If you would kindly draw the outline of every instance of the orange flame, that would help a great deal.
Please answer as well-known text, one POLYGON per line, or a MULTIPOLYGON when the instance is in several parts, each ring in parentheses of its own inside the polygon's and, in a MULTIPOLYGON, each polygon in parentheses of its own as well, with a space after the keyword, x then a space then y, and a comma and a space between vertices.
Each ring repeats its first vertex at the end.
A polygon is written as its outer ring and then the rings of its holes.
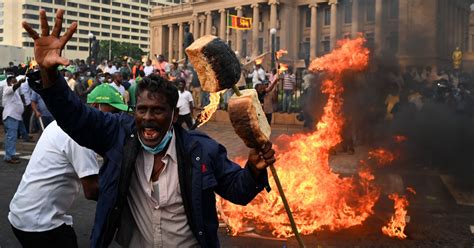
POLYGON ((256 58, 255 61, 256 66, 257 65, 261 65, 263 62, 263 57, 259 57, 261 58, 256 58))
POLYGON ((199 127, 203 125, 209 121, 217 109, 220 101, 220 95, 222 91, 214 93, 210 93, 210 103, 206 106, 205 106, 204 110, 200 112, 197 118, 197 122, 201 123, 197 126, 199 127))
POLYGON ((288 70, 288 65, 283 63, 279 63, 279 66, 278 73, 281 74, 288 70))
POLYGON ((374 159, 377 163, 379 165, 385 165, 389 164, 395 160, 395 155, 391 152, 380 148, 372 151, 369 151, 368 156, 369 154, 369 159, 374 159))
POLYGON ((276 55, 276 59, 278 60, 282 57, 284 56, 282 55, 288 54, 288 51, 284 49, 281 49, 275 53, 276 55))
POLYGON ((395 193, 388 196, 390 199, 394 200, 394 206, 395 212, 386 226, 382 227, 382 232, 390 237, 395 237, 400 239, 404 239, 407 237, 404 231, 406 224, 407 208, 409 203, 405 196, 400 196, 395 193))
MULTIPOLYGON (((379 196, 379 190, 374 183, 374 177, 368 166, 361 166, 357 177, 343 177, 333 172, 329 165, 329 150, 342 141, 340 133, 344 122, 342 114, 342 108, 343 100, 341 95, 344 90, 341 77, 343 71, 347 70, 362 71, 368 66, 368 51, 363 45, 365 40, 360 38, 353 40, 345 40, 339 43, 339 47, 329 54, 312 62, 310 70, 321 69, 326 70, 329 78, 323 82, 322 92, 329 96, 321 119, 317 125, 317 130, 308 134, 283 135, 278 138, 276 143, 285 145, 281 147, 275 147, 277 160, 275 165, 287 197, 299 230, 303 234, 310 234, 322 229, 338 230, 361 224, 373 213, 373 207, 379 196)), ((244 207, 237 206, 221 199, 218 204, 220 213, 226 217, 226 223, 230 226, 231 234, 236 235, 244 230, 246 226, 253 225, 259 230, 270 230, 275 237, 289 237, 293 235, 284 207, 277 190, 273 190, 269 193, 261 193, 249 204, 244 207)), ((276 189, 273 179, 269 179, 271 186, 276 189)))
POLYGON ((406 136, 400 135, 397 135, 393 136, 393 138, 394 142, 399 143, 405 142, 408 138, 406 136))

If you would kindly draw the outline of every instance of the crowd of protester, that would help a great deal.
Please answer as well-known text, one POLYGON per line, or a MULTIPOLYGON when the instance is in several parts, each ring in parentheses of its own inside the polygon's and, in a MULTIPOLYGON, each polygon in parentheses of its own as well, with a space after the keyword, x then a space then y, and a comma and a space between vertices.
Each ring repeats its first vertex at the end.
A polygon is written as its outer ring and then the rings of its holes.
MULTIPOLYGON (((433 67, 414 67, 378 66, 358 74, 348 74, 344 79, 346 89, 344 94, 346 123, 343 133, 344 141, 342 146, 344 151, 354 153, 354 144, 373 144, 386 130, 396 128, 394 124, 399 119, 423 110, 424 104, 432 102, 442 104, 459 115, 473 116, 471 87, 474 77, 459 70, 450 70, 433 67)), ((140 60, 133 61, 127 60, 108 61, 104 60, 99 63, 92 61, 89 65, 83 60, 70 61, 70 65, 59 69, 70 87, 84 103, 89 93, 100 84, 107 83, 114 87, 122 96, 126 104, 133 110, 136 102, 135 95, 136 85, 144 78, 154 74, 171 81, 179 88, 180 96, 179 106, 180 112, 179 123, 191 128, 194 122, 195 111, 199 111, 209 104, 209 93, 201 90, 199 79, 191 64, 184 61, 166 61, 162 55, 156 55, 144 62, 140 60)), ((266 70, 260 63, 255 63, 252 71, 243 70, 241 78, 237 83, 239 89, 256 89, 269 123, 271 123, 273 112, 296 113, 299 120, 309 129, 315 128, 315 121, 321 116, 326 97, 320 90, 321 83, 324 78, 324 73, 311 73, 307 70, 296 70, 290 66, 286 71, 266 70)), ((29 89, 26 83, 23 83, 19 93, 24 106, 24 111, 17 131, 22 138, 29 140, 28 132, 40 130, 39 117, 46 124, 52 122, 52 117, 39 96, 29 89)), ((15 66, 11 62, 6 74, 23 75, 29 71, 28 66, 15 66)), ((229 90, 222 94, 219 108, 225 110, 233 91, 229 90)))

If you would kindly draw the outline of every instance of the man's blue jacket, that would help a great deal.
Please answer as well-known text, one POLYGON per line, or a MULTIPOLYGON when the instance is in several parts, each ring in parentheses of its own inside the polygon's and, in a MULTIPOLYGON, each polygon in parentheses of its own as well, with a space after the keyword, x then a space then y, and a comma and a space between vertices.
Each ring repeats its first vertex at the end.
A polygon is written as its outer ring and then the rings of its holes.
MULTIPOLYGON (((127 203, 128 190, 136 159, 141 148, 135 127, 134 117, 124 113, 118 114, 104 113, 82 104, 78 98, 68 87, 63 77, 59 76, 57 82, 49 88, 42 89, 40 82, 39 73, 29 74, 30 86, 41 95, 47 106, 61 128, 80 145, 92 149, 104 158, 104 163, 99 172, 99 197, 96 208, 95 221, 91 237, 91 247, 107 247, 111 242, 117 230, 122 211, 127 203)), ((269 189, 267 173, 262 173, 258 178, 254 178, 248 167, 242 168, 228 159, 226 149, 209 137, 199 132, 189 132, 178 126, 174 125, 177 149, 179 182, 182 194, 183 202, 188 222, 195 237, 202 247, 219 247, 219 242, 217 233, 218 223, 215 202, 215 193, 236 204, 246 205, 264 188, 269 189)))

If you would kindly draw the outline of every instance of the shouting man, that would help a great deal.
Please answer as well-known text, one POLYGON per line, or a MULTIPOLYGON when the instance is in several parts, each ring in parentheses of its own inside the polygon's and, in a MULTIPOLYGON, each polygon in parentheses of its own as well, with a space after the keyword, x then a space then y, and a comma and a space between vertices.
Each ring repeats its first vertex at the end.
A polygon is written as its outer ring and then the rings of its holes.
POLYGON ((118 229, 117 238, 124 247, 218 247, 219 243, 217 232, 218 224, 215 202, 215 193, 234 203, 244 205, 248 203, 265 187, 269 188, 266 168, 275 162, 274 152, 270 143, 258 150, 251 150, 245 168, 242 168, 227 158, 226 148, 202 133, 188 132, 175 123, 178 117, 178 91, 173 84, 160 77, 145 78, 136 88, 136 110, 134 115, 104 113, 82 104, 70 89, 57 70, 58 65, 66 65, 70 62, 61 56, 62 50, 77 29, 77 23, 73 23, 64 35, 60 36, 64 10, 58 10, 54 28, 50 35, 45 10, 40 10, 41 36, 37 33, 24 21, 23 26, 34 40, 35 48, 35 58, 40 66, 40 72, 29 75, 30 84, 43 98, 60 127, 64 130, 78 143, 93 150, 104 157, 105 161, 99 175, 99 196, 91 241, 91 247, 105 247, 109 245, 118 229))

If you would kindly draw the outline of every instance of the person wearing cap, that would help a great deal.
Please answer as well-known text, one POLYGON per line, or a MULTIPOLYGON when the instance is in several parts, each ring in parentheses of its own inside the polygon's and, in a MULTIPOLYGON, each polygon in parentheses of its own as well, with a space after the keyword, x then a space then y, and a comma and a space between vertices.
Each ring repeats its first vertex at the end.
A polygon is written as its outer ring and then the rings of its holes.
POLYGON ((182 77, 181 73, 181 69, 179 67, 178 61, 175 59, 173 59, 171 69, 169 75, 169 80, 172 81, 176 80, 178 78, 182 77))
MULTIPOLYGON (((10 210, 8 217, 15 235, 23 247, 77 247, 77 239, 73 227, 73 221, 72 216, 66 214, 79 194, 80 185, 82 185, 85 197, 90 200, 98 200, 98 179, 99 167, 95 152, 79 145, 72 139, 54 121, 45 128, 36 146, 16 192, 10 204, 10 210)), ((96 87, 89 95, 87 101, 91 106, 104 112, 117 113, 121 111, 127 111, 128 107, 124 104, 121 95, 113 87, 103 84, 96 87)))
POLYGON ((5 146, 5 150, 4 161, 7 163, 16 164, 20 163, 19 159, 15 156, 16 152, 16 144, 19 127, 22 120, 22 115, 24 111, 24 106, 21 98, 19 94, 21 83, 25 81, 25 77, 18 82, 14 75, 8 75, 7 78, 7 85, 3 86, 2 104, 4 108, 2 114, 2 118, 4 125, 6 134, 4 142, 5 146))

